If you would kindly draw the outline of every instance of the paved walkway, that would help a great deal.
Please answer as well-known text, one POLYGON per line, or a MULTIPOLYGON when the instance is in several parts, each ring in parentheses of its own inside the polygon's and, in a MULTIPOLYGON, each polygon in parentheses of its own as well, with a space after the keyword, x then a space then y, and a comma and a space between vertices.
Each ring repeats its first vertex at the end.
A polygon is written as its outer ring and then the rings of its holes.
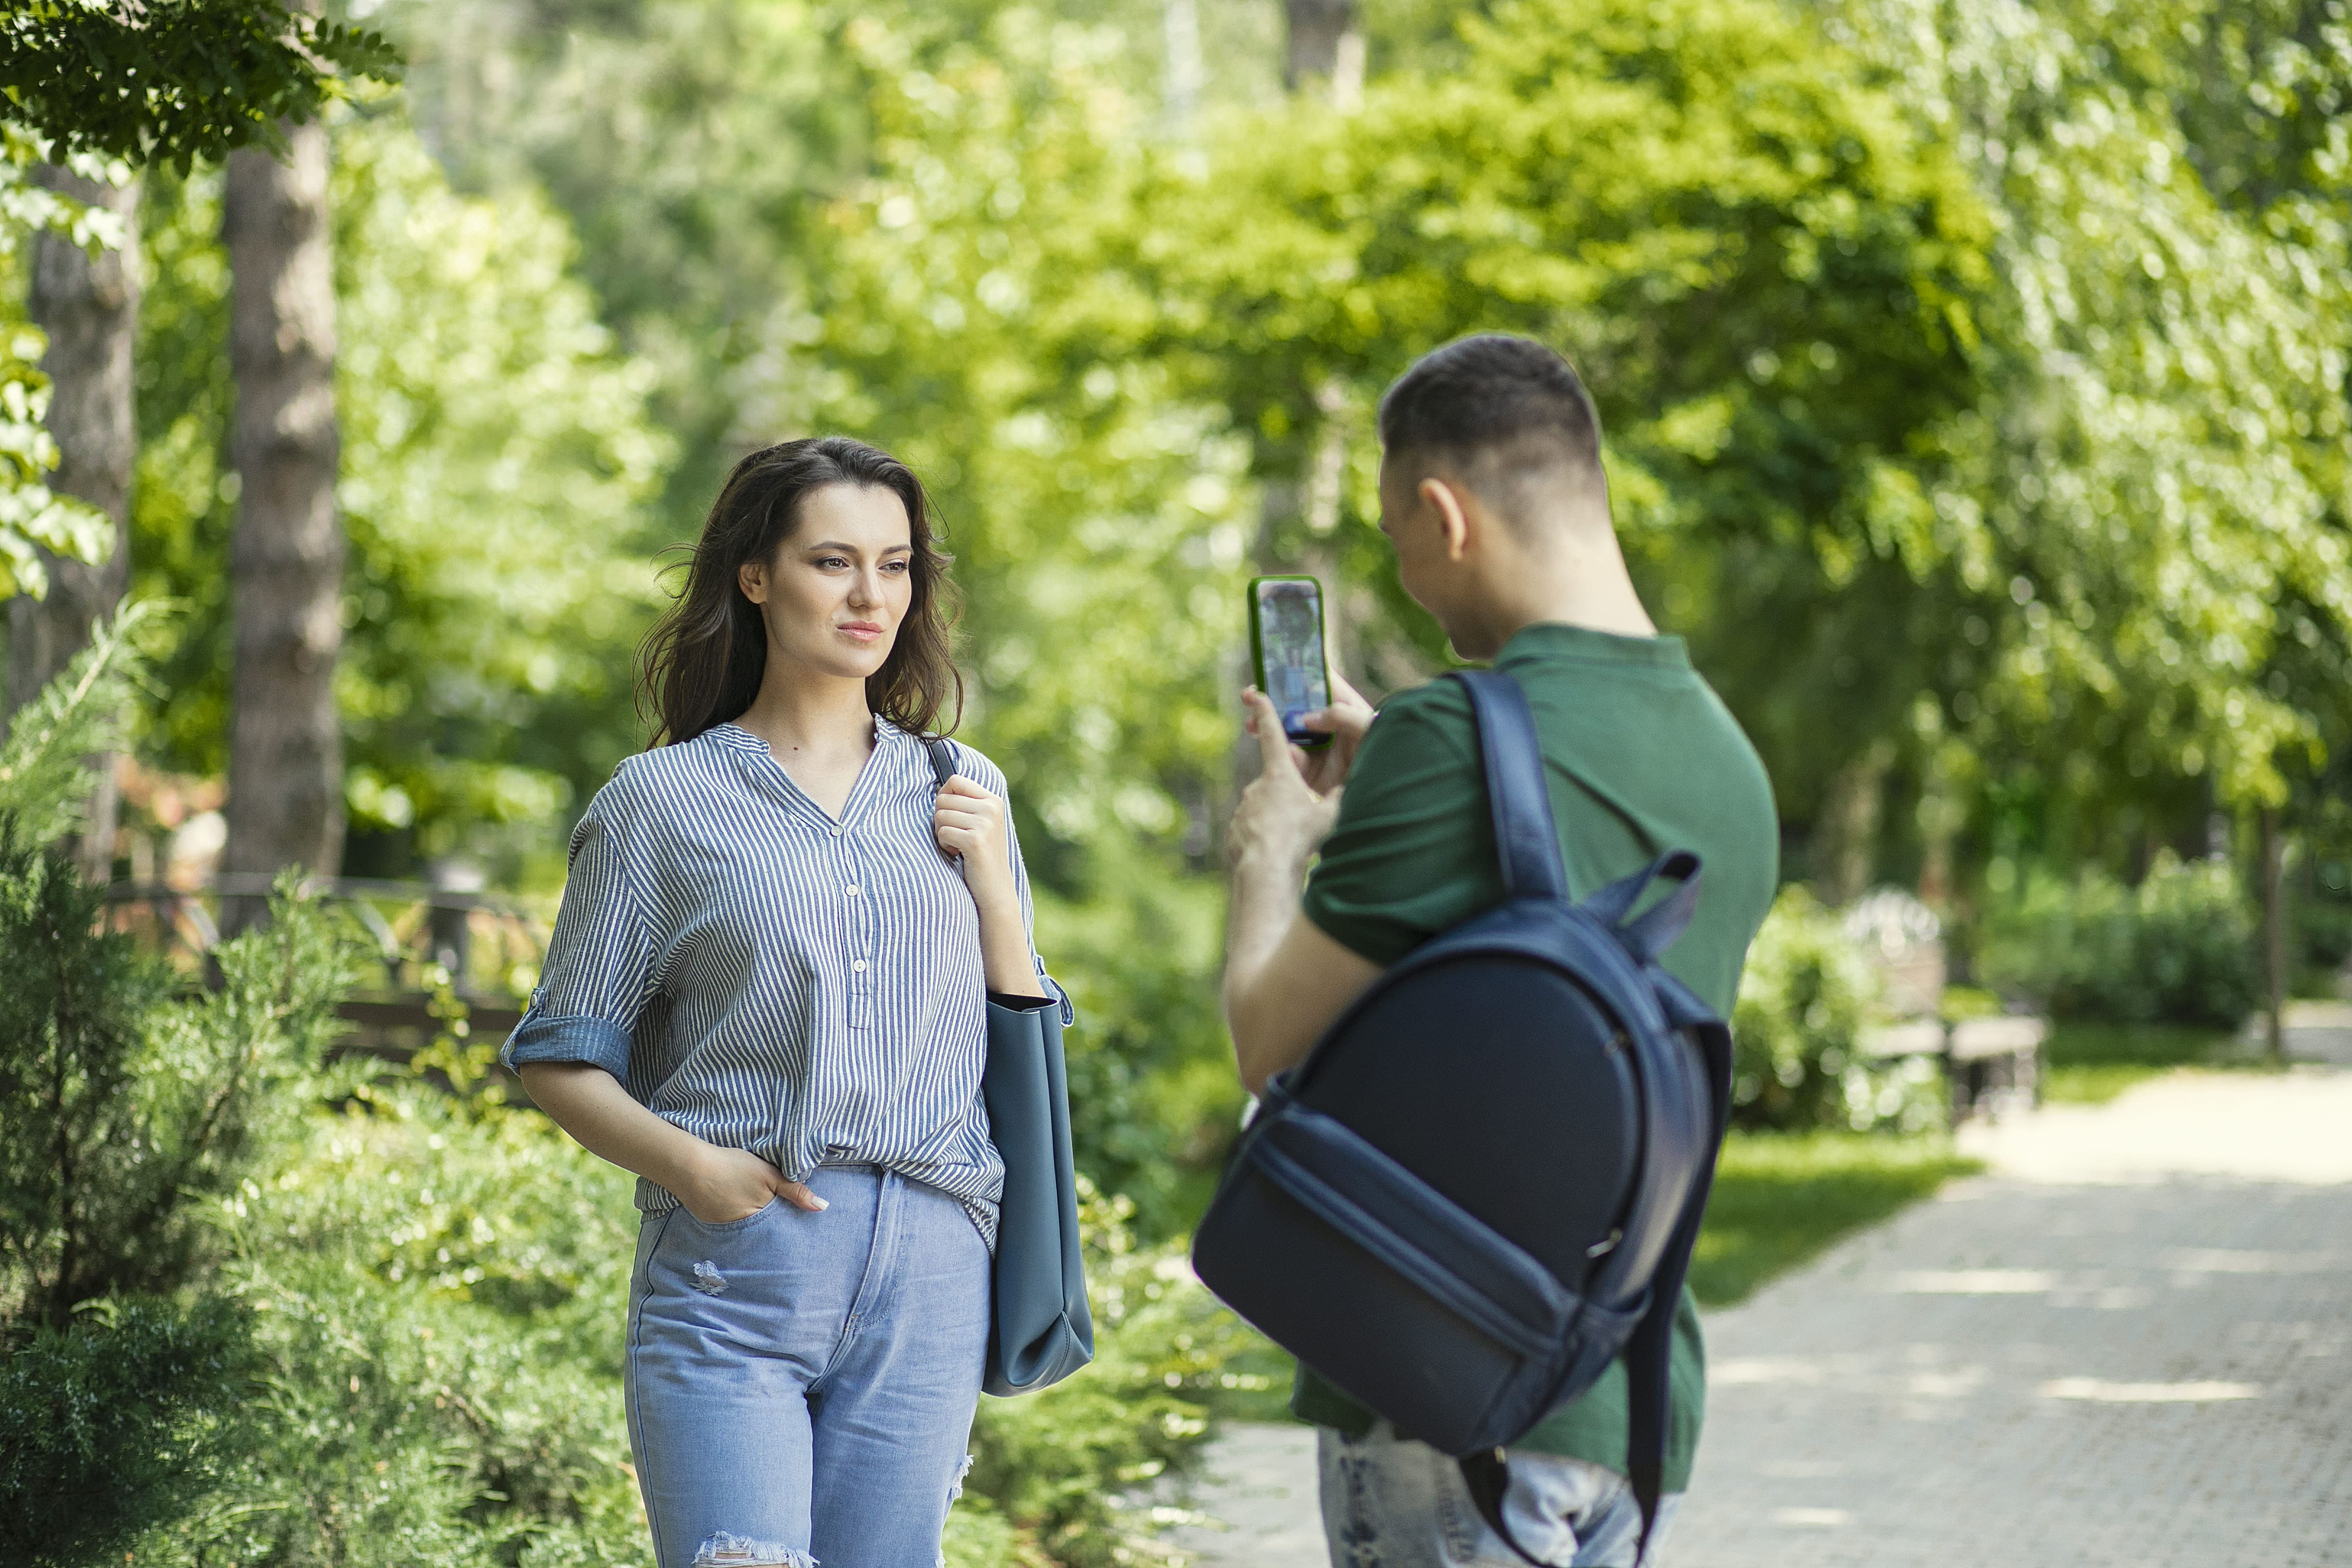
MULTIPOLYGON (((2137 1088, 2105 1108, 2056 1108, 1968 1135, 1994 1168, 1841 1247, 1708 1324, 1713 1367, 1709 1427, 1691 1499, 1664 1554, 1665 1568, 1949 1568, 1978 1563, 2020 1568, 2329 1568, 2352 1563, 2352 1071, 2308 1065, 2280 1075, 2180 1072, 2137 1088)), ((1323 1568, 1315 1524, 1310 1433, 1261 1427, 1224 1438, 1197 1505, 1232 1528, 1191 1527, 1178 1536, 1203 1568, 1323 1568)))

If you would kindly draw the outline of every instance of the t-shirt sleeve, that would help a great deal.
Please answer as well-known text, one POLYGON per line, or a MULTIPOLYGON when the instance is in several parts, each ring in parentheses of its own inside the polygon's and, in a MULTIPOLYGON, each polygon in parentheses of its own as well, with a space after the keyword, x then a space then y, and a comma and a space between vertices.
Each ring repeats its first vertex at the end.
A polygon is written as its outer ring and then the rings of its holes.
POLYGON ((1302 904, 1308 918, 1332 939, 1384 967, 1429 937, 1458 924, 1499 900, 1501 892, 1481 769, 1473 748, 1466 698, 1457 716, 1444 700, 1452 691, 1426 687, 1391 700, 1372 725, 1352 768, 1337 821, 1308 879, 1302 904))
POLYGON ((534 1061, 579 1061, 601 1067, 625 1082, 634 1029, 653 982, 656 954, 646 914, 646 890, 627 807, 616 785, 609 785, 589 807, 572 838, 568 879, 541 977, 524 1017, 505 1044, 500 1058, 509 1068, 534 1061))

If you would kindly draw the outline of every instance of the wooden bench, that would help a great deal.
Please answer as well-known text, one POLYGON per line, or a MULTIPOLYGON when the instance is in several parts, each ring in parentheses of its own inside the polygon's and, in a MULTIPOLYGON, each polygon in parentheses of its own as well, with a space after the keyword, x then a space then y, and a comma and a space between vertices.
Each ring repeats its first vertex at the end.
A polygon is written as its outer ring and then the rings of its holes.
MULTIPOLYGON (((353 1030, 333 1054, 362 1054, 403 1066, 453 1021, 439 1011, 451 997, 464 1007, 465 1033, 470 1040, 499 1041, 520 1021, 521 1002, 497 980, 519 962, 535 968, 543 957, 548 935, 543 921, 523 903, 474 887, 366 879, 310 878, 304 887, 314 895, 349 913, 370 938, 381 970, 337 1008, 353 1030)), ((158 883, 118 883, 106 890, 115 925, 196 967, 220 940, 218 914, 224 900, 266 898, 275 879, 243 874, 215 876, 194 889, 158 883)), ((508 1086, 509 1101, 528 1103, 516 1076, 500 1065, 492 1073, 508 1086)))
POLYGON ((2030 1016, 1996 1016, 1949 1022, 1927 1017, 1866 1031, 1859 1042, 1861 1053, 1875 1061, 1930 1056, 1941 1064, 1948 1087, 1950 1121, 1954 1126, 1979 1115, 1992 1116, 2041 1103, 2041 1052, 2050 1030, 2047 1019, 2030 1016))

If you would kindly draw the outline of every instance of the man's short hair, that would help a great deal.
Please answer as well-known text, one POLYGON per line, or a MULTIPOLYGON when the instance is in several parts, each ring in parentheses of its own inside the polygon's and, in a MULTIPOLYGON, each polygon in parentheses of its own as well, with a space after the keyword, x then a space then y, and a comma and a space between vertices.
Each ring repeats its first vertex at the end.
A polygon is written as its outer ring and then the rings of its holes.
POLYGON ((1389 457, 1449 468, 1512 521, 1517 522, 1523 491, 1534 483, 1563 478, 1577 486, 1603 486, 1599 420, 1588 391, 1566 359, 1541 342, 1517 335, 1489 333, 1459 339, 1420 358, 1385 393, 1378 413, 1381 439, 1389 457))

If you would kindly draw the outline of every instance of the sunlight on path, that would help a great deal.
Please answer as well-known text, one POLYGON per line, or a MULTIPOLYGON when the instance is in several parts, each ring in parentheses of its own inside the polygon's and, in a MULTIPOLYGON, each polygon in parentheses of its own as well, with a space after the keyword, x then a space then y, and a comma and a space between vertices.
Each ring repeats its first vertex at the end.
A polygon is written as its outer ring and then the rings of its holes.
POLYGON ((1212 1448, 1209 1473, 1195 1489, 1192 1502, 1202 1521, 1171 1531, 1168 1538, 1199 1568, 1326 1568, 1328 1562, 1318 1507, 1314 1430, 1297 1424, 1233 1423, 1212 1448))
POLYGON ((2175 1072, 2099 1107, 2058 1107, 1966 1134, 1962 1145, 1992 1166, 1709 1321, 1713 1395, 1699 1472, 1664 1568, 1941 1568, 1958 1563, 2302 1568, 2352 1563, 2352 1072, 2305 1066, 2277 1074, 2175 1072))
POLYGON ((1995 1174, 2030 1182, 2071 1184, 2150 1181, 2189 1174, 2308 1184, 2352 1184, 2352 1072, 2305 1064, 2281 1073, 2178 1071, 2137 1086, 2105 1106, 2057 1106, 1990 1125, 1964 1127, 1958 1142, 1963 1151, 1987 1161, 1995 1174))

